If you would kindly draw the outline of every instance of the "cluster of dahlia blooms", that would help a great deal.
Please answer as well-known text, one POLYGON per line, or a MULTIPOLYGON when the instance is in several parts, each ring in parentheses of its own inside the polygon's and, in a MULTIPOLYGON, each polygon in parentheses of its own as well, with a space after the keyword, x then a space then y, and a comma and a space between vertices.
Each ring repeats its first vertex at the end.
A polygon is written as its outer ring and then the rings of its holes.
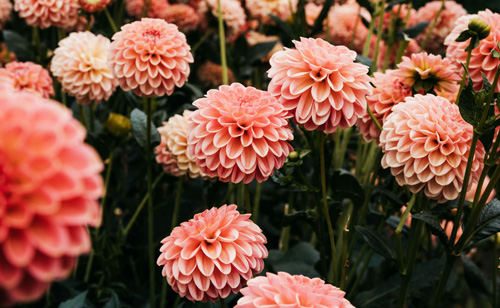
POLYGON ((17 90, 26 90, 31 91, 44 98, 48 98, 54 95, 52 80, 48 71, 41 66, 32 62, 11 62, 6 64, 4 68, 0 68, 0 75, 5 81, 13 86, 17 90))

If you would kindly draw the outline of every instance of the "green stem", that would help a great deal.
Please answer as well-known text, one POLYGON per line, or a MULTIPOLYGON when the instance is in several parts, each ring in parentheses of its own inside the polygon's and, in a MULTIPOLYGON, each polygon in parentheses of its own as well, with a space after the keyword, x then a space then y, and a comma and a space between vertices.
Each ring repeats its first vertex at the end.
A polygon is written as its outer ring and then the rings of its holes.
MULTIPOLYGON (((469 67, 472 51, 472 47, 474 44, 473 40, 477 39, 475 38, 477 37, 473 36, 470 43, 471 44, 471 48, 469 48, 467 55, 465 67, 468 71, 469 67)), ((459 100, 460 99, 461 93, 465 85, 466 75, 467 75, 467 71, 465 71, 464 70, 463 75, 460 84, 460 86, 457 97, 457 104, 459 100)))
POLYGON ((79 104, 79 117, 81 122, 84 126, 85 128, 89 129, 89 123, 87 117, 86 111, 85 110, 85 106, 81 104, 79 104))
MULTIPOLYGON (((279 244, 279 250, 287 253, 289 246, 290 230, 290 226, 287 226, 282 228, 279 244)), ((284 209, 284 215, 288 215, 291 211, 291 207, 290 203, 286 203, 284 209)))
POLYGON ((445 7, 445 1, 447 0, 442 0, 442 4, 436 15, 433 20, 429 29, 428 29, 425 37, 424 40, 421 45, 420 48, 419 52, 422 52, 424 49, 434 29, 437 24, 439 18, 441 14, 445 7))
POLYGON ((250 198, 249 188, 249 184, 244 184, 245 203, 246 205, 246 213, 252 214, 250 198))
POLYGON ((260 202, 262 191, 262 183, 258 182, 256 185, 256 190, 254 196, 253 209, 252 214, 254 222, 257 222, 258 220, 259 214, 260 202))
MULTIPOLYGON (((147 193, 144 197, 134 213, 132 217, 123 232, 123 235, 126 236, 135 222, 141 211, 146 204, 149 199, 149 193, 147 193)), ((152 186, 153 190, 157 185, 158 183, 164 175, 163 171, 156 179, 152 186)))
POLYGON ((436 292, 431 302, 430 307, 431 308, 436 308, 440 304, 442 295, 444 293, 447 282, 455 263, 458 256, 447 254, 447 259, 444 270, 440 276, 440 278, 436 292))
POLYGON ((372 64, 371 70, 372 74, 375 70, 377 66, 377 62, 379 51, 380 42, 382 37, 383 27, 384 16, 385 10, 385 5, 386 1, 382 0, 380 6, 380 11, 378 29, 375 48, 372 64))
POLYGON ((164 278, 162 282, 161 293, 160 308, 164 308, 166 306, 167 292, 167 280, 165 279, 164 278))
POLYGON ((177 226, 178 220, 178 216, 180 208, 180 204, 182 193, 183 188, 184 176, 180 176, 178 180, 177 190, 176 195, 174 209, 172 218, 171 229, 175 228, 177 226))
MULTIPOLYGON (((220 298, 221 306, 221 308, 227 308, 227 306, 223 298, 220 298)), ((217 0, 219 1, 221 0, 217 0)))
POLYGON ((212 30, 207 30, 197 43, 191 48, 191 53, 193 53, 194 54, 196 50, 200 47, 213 32, 212 30))
POLYGON ((222 0, 217 0, 218 12, 218 28, 219 32, 220 52, 221 56, 222 76, 222 81, 224 85, 228 84, 227 60, 226 55, 226 45, 224 27, 224 23, 222 14, 221 1, 222 0))
POLYGON ((367 111, 371 119, 375 124, 380 131, 384 130, 383 129, 382 125, 380 123, 375 116, 368 105, 367 106, 367 111))
POLYGON ((323 210, 327 225, 329 236, 331 248, 332 272, 329 274, 331 282, 336 282, 336 252, 334 235, 333 228, 329 211, 327 200, 326 178, 325 157, 325 152, 324 148, 325 142, 324 133, 319 131, 320 141, 319 139, 320 147, 320 158, 321 178, 322 192, 323 206, 323 210))
POLYGON ((118 32, 118 29, 110 13, 109 12, 108 8, 106 7, 104 10, 106 17, 110 25, 113 32, 114 33, 118 32))
POLYGON ((366 259, 364 263, 363 262, 363 266, 360 271, 356 278, 352 287, 349 291, 349 294, 356 294, 355 292, 360 283, 363 276, 369 265, 374 252, 373 250, 370 250, 366 259))
POLYGON ((493 265, 493 279, 492 284, 493 282, 492 299, 492 307, 498 307, 497 304, 497 296, 498 288, 497 284, 498 272, 498 259, 499 261, 498 254, 499 245, 498 240, 499 242, 499 236, 497 232, 494 237, 494 249, 493 256, 494 254, 493 265))
POLYGON ((90 121, 89 125, 91 133, 95 132, 95 118, 94 114, 95 112, 95 104, 93 101, 92 103, 89 107, 90 121))
POLYGON ((369 53, 370 49, 370 45, 371 39, 373 35, 375 26, 375 22, 376 18, 374 16, 370 22, 367 36, 363 50, 362 55, 362 56, 367 57, 369 53))

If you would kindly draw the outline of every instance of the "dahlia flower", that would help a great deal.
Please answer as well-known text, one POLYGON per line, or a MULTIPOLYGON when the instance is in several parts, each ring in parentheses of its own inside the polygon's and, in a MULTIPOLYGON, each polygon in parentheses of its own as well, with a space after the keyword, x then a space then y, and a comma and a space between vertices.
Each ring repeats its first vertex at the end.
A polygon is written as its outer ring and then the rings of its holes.
POLYGON ((159 163, 163 165, 164 171, 175 176, 180 176, 189 173, 190 178, 195 178, 199 176, 205 177, 196 163, 196 159, 190 155, 187 149, 188 119, 194 111, 185 110, 182 115, 174 115, 158 129, 161 137, 161 143, 155 148, 156 160, 159 163))
POLYGON ((460 114, 458 106, 441 97, 430 94, 424 96, 419 94, 412 97, 407 97, 405 103, 398 104, 392 108, 392 113, 386 118, 380 138, 380 142, 384 155, 382 159, 382 167, 390 168, 399 185, 407 185, 410 191, 415 193, 423 189, 426 196, 441 203, 458 198, 462 189, 469 190, 479 177, 483 167, 483 158, 485 151, 483 145, 479 142, 475 150, 470 179, 468 187, 464 188, 462 186, 473 133, 473 127, 464 121, 460 114))
POLYGON ((193 7, 185 4, 173 4, 169 5, 167 9, 157 12, 158 17, 165 20, 170 23, 176 24, 181 31, 187 33, 197 30, 200 23, 200 17, 193 7))
MULTIPOLYGON (((469 191, 468 190, 466 195, 465 200, 472 202, 473 202, 477 189, 477 184, 479 183, 474 183, 469 191)), ((481 195, 483 194, 486 188, 490 181, 490 177, 486 176, 483 183, 481 190, 481 195)), ((488 197, 487 201, 486 202, 488 203, 492 201, 495 197, 496 196, 496 192, 495 189, 493 189, 488 197)))
POLYGON ((2 66, 7 63, 11 61, 16 61, 17 59, 15 54, 9 50, 4 42, 3 42, 1 43, 0 44, 0 66, 2 66))
POLYGON ((352 126, 356 123, 357 119, 366 113, 366 95, 372 94, 371 79, 368 75, 368 67, 354 62, 356 53, 343 46, 334 46, 321 39, 307 38, 302 37, 300 41, 294 41, 296 49, 286 49, 273 55, 270 62, 271 66, 268 74, 271 79, 268 89, 270 93, 278 99, 294 118, 297 123, 309 130, 317 129, 329 133, 333 132, 339 127, 344 128, 352 126))
POLYGON ((117 83, 107 62, 110 45, 110 40, 102 35, 96 35, 88 31, 86 32, 74 32, 59 42, 59 47, 55 49, 53 58, 51 64, 51 73, 58 79, 62 86, 63 91, 75 96, 78 103, 89 105, 92 102, 99 103, 104 100, 108 100, 115 90, 117 83))
MULTIPOLYGON (((459 18, 456 22, 455 28, 452 31, 446 38, 444 43, 447 47, 446 56, 452 60, 457 62, 466 63, 467 52, 464 50, 469 44, 469 40, 462 42, 455 41, 462 31, 468 29, 468 22, 475 18, 479 18, 485 21, 490 25, 491 29, 489 36, 479 42, 479 46, 473 49, 468 70, 476 91, 482 88, 482 73, 486 76, 490 83, 493 83, 495 73, 500 62, 500 59, 492 57, 491 50, 499 50, 497 44, 500 39, 500 14, 494 13, 488 10, 478 12, 478 14, 468 15, 459 18)), ((496 92, 500 92, 500 83, 497 84, 496 92)))
POLYGON ((268 251, 264 245, 267 241, 260 228, 249 219, 250 214, 242 215, 236 210, 237 206, 233 204, 210 209, 196 215, 190 220, 175 228, 169 236, 162 240, 161 254, 157 261, 158 266, 163 266, 162 275, 166 277, 168 282, 179 295, 193 301, 216 301, 240 290, 243 285, 256 274, 260 273, 264 267, 263 259, 268 257, 268 251))
POLYGON ((110 0, 78 0, 80 7, 85 11, 91 13, 101 11, 112 1, 110 0))
POLYGON ((292 147, 287 141, 294 139, 287 120, 289 116, 283 106, 272 96, 267 92, 244 86, 238 83, 234 83, 229 86, 222 86, 217 90, 209 90, 206 96, 197 100, 192 104, 199 108, 189 119, 188 140, 188 150, 191 157, 195 157, 202 172, 211 177, 219 176, 220 181, 238 183, 242 181, 247 184, 256 178, 259 183, 267 180, 272 174, 275 168, 281 168, 292 147))
POLYGON ((310 2, 306 4, 304 8, 306 17, 306 23, 310 26, 312 27, 319 16, 322 9, 323 9, 323 5, 318 5, 314 3, 310 2))
POLYGON ((456 87, 457 83, 461 78, 457 71, 457 67, 451 61, 446 58, 443 59, 440 55, 432 55, 422 51, 421 53, 413 54, 409 57, 404 56, 401 63, 397 65, 398 69, 394 71, 394 75, 400 78, 402 83, 407 87, 413 87, 416 92, 422 89, 427 92, 432 90, 437 91, 441 91, 452 92, 456 91, 456 87))
POLYGON ((11 17, 13 7, 11 1, 9 0, 0 0, 0 29, 2 29, 5 24, 5 23, 9 21, 11 17))
POLYGON ((280 20, 288 20, 293 12, 295 12, 297 9, 298 0, 246 0, 245 4, 247 9, 252 17, 258 19, 265 24, 272 24, 273 22, 269 15, 273 15, 277 16, 280 20))
POLYGON ((261 61, 266 63, 270 61, 271 57, 277 52, 283 50, 284 48, 280 40, 279 36, 268 36, 259 32, 251 30, 251 31, 246 32, 245 36, 248 46, 251 47, 261 43, 271 42, 275 41, 276 42, 272 49, 268 53, 268 54, 260 59, 261 61))
MULTIPOLYGON (((392 70, 389 70, 384 73, 375 72, 373 82, 374 85, 373 94, 367 97, 367 103, 374 116, 381 125, 385 122, 387 117, 392 111, 392 107, 404 101, 406 97, 412 96, 412 92, 411 88, 403 86, 399 78, 394 75, 392 70)), ((363 117, 358 119, 357 125, 361 134, 363 135, 366 141, 378 140, 380 134, 380 130, 372 120, 367 112, 363 117)))
POLYGON ((52 79, 48 71, 41 66, 32 62, 11 62, 5 65, 5 68, 0 68, 0 74, 12 79, 11 85, 17 90, 26 90, 31 91, 44 98, 48 98, 54 95, 54 92, 52 79))
MULTIPOLYGON (((233 41, 238 35, 244 31, 246 22, 246 15, 244 9, 241 4, 241 1, 237 0, 220 0, 221 5, 222 17, 227 27, 227 32, 226 37, 228 41, 233 41)), ((206 2, 211 10, 212 15, 216 18, 218 17, 218 0, 207 0, 206 2)))
MULTIPOLYGON (((425 46, 426 51, 437 54, 442 53, 446 48, 444 45, 445 38, 450 34, 455 25, 455 22, 462 16, 466 15, 467 12, 462 5, 454 1, 445 1, 445 7, 441 12, 425 46)), ((427 22, 432 23, 441 7, 443 1, 432 1, 427 3, 418 10, 416 15, 416 19, 421 22, 427 22)), ((417 42, 421 45, 430 29, 430 24, 427 29, 417 37, 417 42)))
MULTIPOLYGON (((160 18, 158 15, 169 9, 169 4, 167 0, 151 0, 150 5, 149 12, 147 13, 147 17, 156 18, 160 18)), ((129 15, 138 19, 141 18, 144 4, 144 0, 125 0, 126 10, 129 15)))
MULTIPOLYGON (((222 66, 218 64, 212 62, 208 60, 199 67, 197 71, 197 76, 202 85, 209 88, 215 88, 223 85, 222 76, 222 66)), ((233 71, 229 68, 227 68, 228 78, 229 85, 235 81, 235 77, 233 71)))
POLYGON ((44 294, 52 281, 62 279, 69 275, 78 256, 91 250, 91 242, 87 229, 87 225, 96 226, 100 223, 100 212, 98 200, 103 193, 103 184, 100 175, 103 165, 96 151, 84 142, 86 130, 73 117, 70 111, 56 102, 44 99, 28 91, 14 91, 4 84, 0 84, 0 152, 0 251, 0 307, 36 300, 44 294))
POLYGON ((267 272, 265 276, 258 276, 248 281, 247 286, 241 290, 243 297, 239 299, 235 308, 281 307, 303 307, 326 308, 355 308, 348 300, 344 298, 345 292, 336 287, 325 283, 322 279, 316 278, 310 278, 300 275, 291 275, 285 272, 279 272, 275 274, 267 272))
POLYGON ((190 72, 189 63, 193 63, 193 57, 191 53, 184 34, 178 30, 177 26, 160 19, 142 18, 144 19, 122 26, 121 31, 114 34, 109 57, 109 63, 122 89, 126 91, 133 90, 136 95, 149 97, 155 95, 160 96, 173 94, 175 86, 180 87, 186 82, 190 72))
POLYGON ((60 27, 64 27, 74 22, 78 17, 78 8, 79 10, 78 0, 14 0, 14 8, 18 13, 20 18, 24 18, 29 26, 39 27, 43 29, 53 26, 60 27))

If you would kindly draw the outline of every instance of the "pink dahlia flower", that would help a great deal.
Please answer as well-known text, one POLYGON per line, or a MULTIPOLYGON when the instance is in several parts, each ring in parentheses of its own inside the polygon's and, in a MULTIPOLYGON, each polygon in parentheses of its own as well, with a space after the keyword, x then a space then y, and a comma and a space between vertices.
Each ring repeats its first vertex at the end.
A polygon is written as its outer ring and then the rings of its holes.
POLYGON ((104 100, 108 100, 114 91, 118 83, 114 77, 112 72, 107 62, 110 46, 110 40, 102 35, 96 35, 88 31, 86 32, 74 32, 59 42, 59 47, 55 49, 50 68, 53 74, 59 81, 62 85, 62 90, 76 97, 78 103, 89 105, 92 102, 99 103, 104 100))
MULTIPOLYGON (((148 14, 147 12, 147 17, 155 18, 159 18, 159 15, 169 8, 169 4, 167 0, 151 0, 150 8, 148 14)), ((142 17, 142 12, 144 4, 144 0, 125 0, 126 10, 129 15, 138 19, 142 17)))
POLYGON ((192 115, 193 111, 185 110, 182 115, 173 115, 168 121, 163 123, 163 126, 158 128, 158 130, 161 136, 161 143, 155 148, 156 160, 159 163, 163 165, 164 171, 175 176, 180 176, 188 173, 191 178, 195 178, 200 176, 205 177, 196 163, 196 159, 191 156, 187 148, 188 146, 187 140, 188 130, 188 118, 192 115))
MULTIPOLYGON (((478 187, 477 186, 478 183, 474 183, 469 191, 467 192, 466 197, 465 197, 467 201, 473 202, 474 198, 475 195, 478 187)), ((490 179, 487 175, 486 177, 481 188, 481 197, 484 192, 486 188, 490 181, 490 179)), ((494 199, 496 195, 496 193, 495 189, 493 189, 488 197, 487 201, 486 202, 488 203, 494 199)))
POLYGON ((323 5, 318 5, 312 2, 310 2, 305 5, 304 10, 305 8, 306 21, 307 25, 312 27, 319 16, 322 9, 323 9, 323 5))
POLYGON ((248 281, 247 286, 241 290, 243 297, 239 299, 235 308, 283 307, 303 307, 326 308, 355 308, 348 300, 344 298, 345 292, 336 287, 325 283, 322 279, 316 278, 310 278, 300 275, 291 275, 285 272, 279 272, 275 274, 267 272, 265 276, 258 276, 248 281))
POLYGON ((149 97, 155 95, 160 96, 173 94, 175 86, 180 87, 184 85, 190 73, 190 64, 194 61, 184 34, 178 30, 177 26, 160 19, 142 18, 144 19, 122 26, 121 31, 114 34, 109 57, 109 62, 121 88, 126 91, 133 90, 136 95, 149 97))
MULTIPOLYGON (((412 89, 404 86, 399 78, 394 75, 392 70, 389 70, 384 73, 375 72, 373 82, 374 87, 373 94, 367 97, 367 104, 375 117, 382 126, 392 111, 392 107, 404 101, 408 97, 412 96, 412 89)), ((367 112, 363 117, 358 120, 357 125, 361 134, 363 135, 366 141, 377 140, 377 143, 380 134, 380 130, 367 112)))
MULTIPOLYGON (((246 23, 246 15, 243 7, 240 0, 220 0, 221 4, 222 17, 227 27, 227 40, 232 41, 236 39, 245 29, 246 23)), ((218 17, 218 0, 207 0, 206 2, 211 10, 212 15, 216 18, 218 17)))
MULTIPOLYGON (((406 98, 406 102, 393 107, 383 126, 383 130, 380 136, 380 143, 384 154, 381 165, 385 168, 389 168, 399 184, 408 186, 411 192, 415 193, 423 189, 426 196, 441 203, 458 197, 462 189, 463 181, 473 133, 473 127, 464 121, 461 116, 457 105, 451 103, 444 98, 429 94, 425 96, 418 94, 413 97, 406 98)), ((479 177, 483 167, 484 147, 479 142, 475 152, 469 186, 463 189, 469 190, 479 177)))
POLYGON ((201 20, 199 15, 194 8, 188 5, 184 4, 175 4, 168 6, 168 8, 157 13, 159 18, 163 19, 170 23, 176 24, 181 31, 186 33, 191 32, 197 30, 200 24, 201 20))
POLYGON ((296 11, 298 2, 298 0, 246 0, 245 4, 247 9, 252 17, 260 20, 262 23, 267 24, 274 23, 269 16, 270 14, 276 16, 280 19, 285 21, 289 19, 292 13, 296 11))
MULTIPOLYGON (((436 24, 425 46, 426 51, 437 54, 442 53, 446 48, 444 45, 445 38, 450 34, 455 25, 455 22, 461 17, 467 14, 467 12, 462 5, 454 1, 445 1, 445 7, 440 14, 436 24)), ((424 22, 426 21, 430 23, 427 29, 417 37, 417 41, 422 44, 432 23, 441 7, 443 1, 432 1, 427 3, 417 11, 416 18, 419 22, 424 22)))
POLYGON ((263 259, 268 257, 268 251, 264 245, 267 241, 260 228, 249 219, 250 214, 242 215, 236 210, 237 206, 233 204, 210 209, 196 215, 190 220, 175 228, 169 236, 162 240, 161 254, 157 262, 158 266, 163 266, 162 275, 166 277, 168 282, 179 295, 193 301, 216 301, 240 290, 243 285, 256 274, 260 273, 264 267, 263 259))
POLYGON ((287 112, 279 102, 267 92, 244 86, 238 83, 234 83, 229 86, 222 86, 217 90, 209 90, 206 96, 197 100, 192 104, 199 108, 189 119, 188 140, 188 150, 191 156, 195 157, 202 172, 211 177, 219 177, 220 181, 237 183, 242 182, 249 183, 255 178, 259 183, 267 180, 272 174, 275 168, 281 168, 292 148, 288 141, 293 139, 292 131, 289 126, 287 112))
POLYGON ((17 90, 26 90, 31 91, 44 98, 48 98, 54 95, 54 92, 52 79, 48 71, 41 66, 32 62, 11 62, 6 64, 5 68, 0 68, 0 74, 12 79, 11 85, 17 90))
POLYGON ((422 51, 421 53, 413 54, 409 57, 403 57, 402 62, 397 65, 398 69, 394 71, 394 75, 400 78, 402 83, 407 87, 412 87, 417 91, 423 89, 426 91, 440 91, 453 92, 457 90, 456 87, 457 83, 461 78, 457 72, 458 68, 450 60, 446 58, 443 59, 440 55, 432 55, 422 51))
POLYGON ((9 0, 0 0, 0 29, 2 29, 5 24, 6 23, 10 20, 12 12, 13 7, 11 1, 9 0))
POLYGON ((317 129, 329 133, 333 132, 339 127, 344 128, 352 126, 356 123, 357 119, 366 113, 366 95, 372 94, 371 79, 368 75, 368 67, 354 62, 356 53, 343 46, 333 46, 322 39, 306 38, 301 38, 301 41, 294 41, 296 49, 286 49, 273 55, 270 62, 271 66, 268 74, 271 79, 268 89, 271 94, 276 97, 293 116, 295 121, 309 130, 317 129))
MULTIPOLYGON (((500 51, 496 43, 500 40, 500 14, 494 13, 488 10, 478 12, 478 14, 468 15, 459 18, 456 22, 455 27, 445 40, 445 45, 448 46, 446 52, 446 56, 452 60, 457 62, 466 63, 467 52, 464 50, 469 44, 470 40, 463 42, 455 42, 456 39, 462 31, 468 29, 468 25, 469 21, 475 18, 480 18, 489 24, 491 28, 490 33, 488 37, 480 41, 479 46, 472 50, 471 58, 469 68, 469 73, 474 84, 474 88, 479 91, 482 87, 482 73, 486 76, 490 83, 493 83, 495 73, 500 62, 500 59, 494 58, 490 51, 494 50, 500 51)), ((499 82, 495 91, 500 92, 500 83, 499 82)))
POLYGON ((27 91, 14 91, 7 86, 0 84, 0 154, 0 251, 0 306, 8 305, 35 300, 42 296, 52 281, 62 279, 69 275, 78 256, 91 250, 91 242, 87 229, 87 225, 96 226, 100 223, 100 212, 98 200, 103 193, 103 184, 100 175, 103 165, 96 151, 84 142, 86 130, 73 117, 70 111, 56 102, 44 99, 27 91))
POLYGON ((52 26, 61 27, 65 27, 69 24, 73 23, 78 17, 78 0, 14 0, 14 8, 18 13, 20 17, 25 19, 27 24, 31 26, 39 27, 43 29, 52 26))
POLYGON ((111 1, 112 0, 78 0, 80 7, 85 11, 91 13, 101 11, 107 6, 108 6, 111 1))

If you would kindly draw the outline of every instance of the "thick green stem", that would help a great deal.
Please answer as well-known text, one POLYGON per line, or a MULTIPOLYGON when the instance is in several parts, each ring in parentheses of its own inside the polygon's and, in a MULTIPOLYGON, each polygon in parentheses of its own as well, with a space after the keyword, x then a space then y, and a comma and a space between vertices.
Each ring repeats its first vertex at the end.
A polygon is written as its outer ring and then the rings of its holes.
MULTIPOLYGON (((460 99, 461 93, 465 85, 465 83, 467 72, 465 71, 464 70, 463 75, 460 84, 460 86, 457 97, 457 104, 459 100, 460 99)), ((472 48, 469 48, 466 59, 466 61, 465 67, 468 71, 470 62, 472 52, 472 48)), ((473 46, 474 42, 472 41, 476 39, 476 37, 472 37, 471 40, 470 44, 473 46)))
POLYGON ((250 197, 249 188, 249 184, 244 184, 245 203, 246 205, 246 213, 250 214, 252 213, 250 197))
POLYGON ((260 201, 262 193, 262 183, 259 183, 259 181, 256 185, 256 190, 254 195, 253 208, 252 214, 253 218, 253 219, 256 223, 258 221, 260 205, 260 201))
POLYGON ((373 35, 375 26, 375 22, 376 18, 374 17, 373 17, 369 25, 368 33, 363 50, 362 54, 363 55, 361 56, 368 57, 370 49, 370 45, 371 39, 373 35))
POLYGON ((443 295, 449 277, 456 261, 458 257, 454 255, 448 254, 444 270, 440 276, 440 278, 437 289, 431 302, 430 307, 431 308, 437 308, 440 303, 442 295, 443 295))
POLYGON ((184 176, 180 176, 178 180, 177 190, 176 195, 174 209, 172 217, 171 229, 175 228, 177 225, 180 206, 180 202, 182 194, 184 178, 184 176))
POLYGON ((119 32, 118 31, 118 29, 109 11, 106 6, 106 8, 104 10, 105 14, 110 25, 112 29, 113 33, 119 32))
POLYGON ((380 11, 378 29, 376 42, 373 59, 372 64, 371 71, 374 72, 377 66, 377 62, 379 51, 380 42, 382 37, 383 27, 384 16, 385 10, 385 5, 386 1, 382 0, 380 6, 380 11))
POLYGON ((89 130, 89 123, 87 117, 86 111, 85 110, 85 106, 81 104, 79 104, 79 115, 80 121, 83 125, 83 126, 89 130))
POLYGON ((419 52, 423 51, 434 29, 437 24, 439 18, 441 14, 445 7, 445 1, 447 0, 442 0, 442 4, 440 8, 436 14, 433 20, 429 29, 428 29, 425 37, 424 40, 421 45, 420 48, 419 52))
POLYGON ((218 10, 218 28, 219 32, 220 52, 221 57, 222 75, 222 81, 224 85, 228 84, 227 60, 226 55, 226 45, 224 27, 224 22, 222 14, 221 1, 222 0, 217 0, 218 10))

